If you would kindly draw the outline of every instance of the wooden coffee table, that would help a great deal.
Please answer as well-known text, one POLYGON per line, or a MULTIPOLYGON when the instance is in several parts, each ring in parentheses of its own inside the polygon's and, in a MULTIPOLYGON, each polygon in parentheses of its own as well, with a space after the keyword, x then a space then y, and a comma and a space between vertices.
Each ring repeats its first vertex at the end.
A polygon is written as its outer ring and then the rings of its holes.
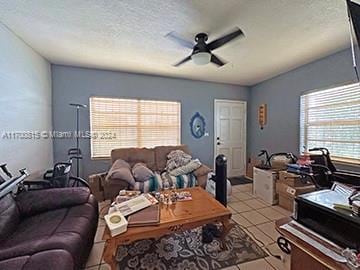
POLYGON ((231 216, 231 212, 203 189, 199 187, 183 189, 192 193, 192 200, 179 202, 171 205, 167 205, 161 204, 160 209, 160 224, 156 226, 145 226, 128 228, 127 232, 111 238, 110 232, 107 227, 104 232, 103 240, 106 240, 103 256, 104 261, 111 266, 111 269, 115 270, 117 265, 115 257, 118 246, 122 245, 126 245, 138 240, 153 238, 157 239, 158 238, 168 234, 179 232, 195 228, 210 223, 222 223, 222 233, 221 240, 224 247, 224 238, 233 226, 230 222, 231 216))

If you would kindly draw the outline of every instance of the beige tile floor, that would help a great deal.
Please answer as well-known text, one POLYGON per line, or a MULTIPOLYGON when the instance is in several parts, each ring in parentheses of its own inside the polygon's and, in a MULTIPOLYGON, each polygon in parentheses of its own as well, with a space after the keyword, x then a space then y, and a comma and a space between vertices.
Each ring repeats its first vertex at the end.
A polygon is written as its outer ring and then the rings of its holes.
MULTIPOLYGON (((228 207, 233 213, 233 220, 243 227, 244 230, 247 231, 252 238, 256 237, 255 241, 268 253, 267 249, 277 255, 281 254, 285 260, 281 261, 271 256, 261 259, 222 269, 225 270, 269 270, 285 270, 290 269, 290 257, 279 250, 277 246, 276 241, 278 234, 275 229, 274 220, 291 215, 290 212, 278 206, 271 206, 259 199, 255 198, 252 194, 252 184, 233 186, 233 192, 230 203, 228 201, 228 207)), ((95 239, 95 243, 89 257, 86 267, 87 270, 104 270, 111 269, 104 262, 101 257, 103 252, 104 244, 102 240, 102 236, 105 226, 104 222, 100 219, 95 239)), ((101 202, 100 208, 106 204, 107 202, 101 202)))

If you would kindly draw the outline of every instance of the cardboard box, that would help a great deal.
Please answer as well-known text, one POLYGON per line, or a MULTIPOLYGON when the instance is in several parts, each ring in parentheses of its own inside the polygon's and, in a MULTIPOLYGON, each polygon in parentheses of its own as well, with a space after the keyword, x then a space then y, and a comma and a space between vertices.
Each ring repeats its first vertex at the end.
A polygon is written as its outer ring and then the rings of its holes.
POLYGON ((256 166, 261 164, 262 163, 258 160, 253 158, 249 158, 248 160, 246 172, 246 176, 252 179, 253 179, 253 168, 256 166))
POLYGON ((303 179, 301 179, 300 175, 295 174, 287 172, 288 171, 280 171, 279 174, 279 183, 285 184, 292 187, 302 187, 307 186, 312 184, 310 183, 308 183, 310 182, 303 179))
POLYGON ((279 206, 291 212, 293 212, 294 199, 288 196, 279 193, 278 196, 278 201, 279 206))
POLYGON ((293 211, 293 206, 295 197, 299 196, 298 195, 315 191, 316 187, 313 185, 309 185, 301 187, 292 187, 288 185, 278 182, 276 185, 276 192, 278 193, 279 199, 279 206, 280 206, 289 211, 293 211))

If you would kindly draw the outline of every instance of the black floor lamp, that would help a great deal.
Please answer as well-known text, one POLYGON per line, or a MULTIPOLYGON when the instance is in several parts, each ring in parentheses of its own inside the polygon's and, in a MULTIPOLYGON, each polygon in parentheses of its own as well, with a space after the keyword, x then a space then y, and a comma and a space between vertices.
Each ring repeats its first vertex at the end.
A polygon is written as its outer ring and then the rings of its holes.
POLYGON ((80 109, 85 108, 87 108, 87 105, 83 104, 73 103, 68 104, 76 108, 76 148, 72 148, 68 150, 68 155, 71 156, 73 157, 71 158, 76 158, 76 176, 79 177, 79 159, 83 158, 82 157, 82 154, 79 145, 79 113, 80 109))

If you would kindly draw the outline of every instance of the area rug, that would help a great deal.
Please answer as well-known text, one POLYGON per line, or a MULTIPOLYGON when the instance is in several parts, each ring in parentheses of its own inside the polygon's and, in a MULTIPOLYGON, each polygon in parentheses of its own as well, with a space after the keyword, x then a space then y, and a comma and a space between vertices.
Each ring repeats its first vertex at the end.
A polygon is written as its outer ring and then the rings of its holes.
POLYGON ((211 270, 220 269, 268 256, 236 223, 226 238, 226 247, 222 250, 220 247, 220 241, 216 239, 209 244, 202 243, 202 231, 201 227, 181 233, 174 234, 163 237, 157 240, 141 240, 127 246, 120 246, 117 251, 116 259, 119 263, 119 269, 124 270, 206 270, 211 270))
POLYGON ((229 179, 232 185, 239 185, 252 183, 254 182, 250 179, 244 176, 239 176, 241 177, 230 177, 229 179))

